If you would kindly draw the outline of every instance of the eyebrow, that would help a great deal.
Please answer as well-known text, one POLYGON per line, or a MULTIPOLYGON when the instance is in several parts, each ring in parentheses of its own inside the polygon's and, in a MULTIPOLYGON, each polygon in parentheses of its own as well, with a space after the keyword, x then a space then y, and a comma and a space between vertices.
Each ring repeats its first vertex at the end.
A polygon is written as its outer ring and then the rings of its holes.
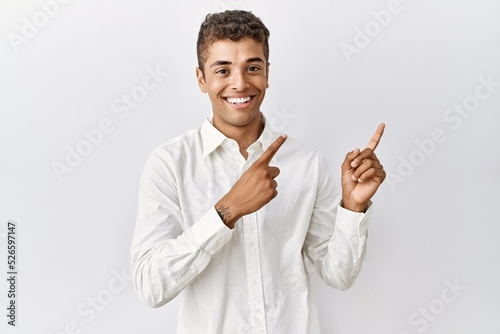
MULTIPOLYGON (((225 60, 216 60, 212 65, 211 63, 210 68, 214 66, 227 65, 233 64, 232 63, 232 62, 225 60)), ((246 60, 246 63, 250 63, 257 62, 264 63, 264 61, 262 58, 258 57, 254 57, 246 60)))

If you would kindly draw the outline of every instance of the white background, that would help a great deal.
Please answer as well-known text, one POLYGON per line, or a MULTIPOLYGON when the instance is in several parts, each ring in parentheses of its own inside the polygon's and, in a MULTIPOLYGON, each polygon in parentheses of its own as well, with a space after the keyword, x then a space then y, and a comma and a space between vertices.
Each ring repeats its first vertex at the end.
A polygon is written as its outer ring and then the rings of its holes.
POLYGON ((500 102, 500 2, 496 0, 455 1, 401 0, 384 28, 376 23, 375 14, 387 9, 391 1, 291 1, 210 0, 193 2, 148 0, 74 0, 51 7, 52 16, 45 14, 41 4, 58 2, 46 0, 36 1, 0 0, 0 242, 2 269, 6 275, 6 229, 8 219, 18 222, 18 303, 16 328, 7 325, 7 281, 0 280, 1 333, 176 333, 177 300, 155 310, 139 303, 131 285, 129 249, 135 223, 138 182, 147 156, 160 143, 200 124, 211 111, 208 97, 200 93, 195 80, 196 53, 195 46, 199 25, 207 13, 227 8, 249 9, 262 19, 270 30, 270 86, 262 110, 276 127, 325 153, 333 174, 340 175, 340 164, 346 152, 365 145, 380 121, 388 125, 377 152, 389 176, 374 198, 375 205, 366 260, 357 283, 345 293, 329 288, 312 273, 322 330, 327 334, 499 333, 500 292, 498 195, 500 102), (53 163, 65 164, 69 149, 85 148, 83 131, 95 129, 106 118, 113 128, 91 147, 77 165, 58 179, 53 163), (113 112, 123 94, 139 93, 148 68, 169 73, 127 115, 113 112), (357 52, 346 57, 340 45, 357 46, 357 52), (465 104, 472 112, 453 113, 453 106, 465 104), (496 83, 489 90, 481 84, 481 79, 496 83), (369 43, 358 34, 369 28, 369 43), (433 131, 440 133, 438 142, 430 143, 433 131), (29 21, 39 26, 29 30, 29 21))

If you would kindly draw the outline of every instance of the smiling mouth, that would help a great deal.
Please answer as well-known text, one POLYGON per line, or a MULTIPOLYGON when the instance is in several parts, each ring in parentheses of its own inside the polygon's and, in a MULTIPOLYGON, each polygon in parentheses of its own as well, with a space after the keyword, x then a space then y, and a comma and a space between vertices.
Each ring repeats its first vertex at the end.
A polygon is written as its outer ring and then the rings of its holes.
POLYGON ((248 102, 253 99, 253 96, 249 96, 245 97, 242 97, 238 98, 232 97, 228 97, 224 98, 227 102, 233 105, 242 105, 248 102))

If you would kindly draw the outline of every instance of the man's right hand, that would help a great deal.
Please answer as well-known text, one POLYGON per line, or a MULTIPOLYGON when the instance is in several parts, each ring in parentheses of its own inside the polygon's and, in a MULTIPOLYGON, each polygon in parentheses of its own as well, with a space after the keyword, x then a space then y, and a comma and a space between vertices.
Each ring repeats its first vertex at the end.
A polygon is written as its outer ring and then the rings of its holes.
POLYGON ((276 167, 269 165, 272 159, 280 147, 286 140, 286 135, 281 135, 268 148, 241 176, 231 189, 215 206, 215 208, 223 221, 229 228, 233 228, 237 220, 243 216, 257 211, 277 196, 277 183, 275 179, 281 171, 276 167))

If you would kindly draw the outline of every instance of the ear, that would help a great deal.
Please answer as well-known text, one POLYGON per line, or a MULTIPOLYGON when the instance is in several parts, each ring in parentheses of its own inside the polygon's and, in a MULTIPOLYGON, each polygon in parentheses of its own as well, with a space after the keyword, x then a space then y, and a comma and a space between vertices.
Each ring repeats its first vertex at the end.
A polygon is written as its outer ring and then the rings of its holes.
POLYGON ((266 68, 266 88, 269 88, 269 70, 270 64, 268 61, 266 68))
POLYGON ((197 67, 196 70, 196 75, 198 84, 202 93, 206 93, 207 92, 205 79, 203 73, 199 67, 197 67))

